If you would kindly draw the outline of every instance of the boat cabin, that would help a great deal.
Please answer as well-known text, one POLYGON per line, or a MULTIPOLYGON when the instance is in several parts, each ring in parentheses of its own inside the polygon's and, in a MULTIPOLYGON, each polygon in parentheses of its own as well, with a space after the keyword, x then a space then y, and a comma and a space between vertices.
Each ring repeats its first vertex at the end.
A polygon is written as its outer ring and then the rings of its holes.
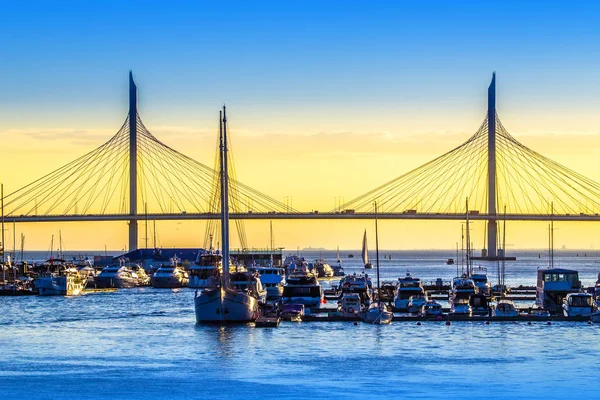
POLYGON ((562 307, 564 298, 570 293, 576 293, 580 291, 581 287, 581 283, 578 275, 578 271, 559 268, 552 268, 550 269, 538 269, 537 275, 536 304, 541 307, 554 312, 559 311, 562 307))

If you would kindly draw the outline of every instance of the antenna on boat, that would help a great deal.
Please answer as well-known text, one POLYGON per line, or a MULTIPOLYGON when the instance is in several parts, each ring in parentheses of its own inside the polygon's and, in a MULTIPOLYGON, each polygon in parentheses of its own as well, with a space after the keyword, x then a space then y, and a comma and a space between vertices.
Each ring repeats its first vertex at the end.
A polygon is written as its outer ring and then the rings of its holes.
POLYGON ((375 236, 376 244, 376 263, 377 281, 378 301, 378 306, 381 307, 381 300, 380 277, 379 255, 378 238, 378 226, 377 203, 375 200, 374 204, 375 222, 375 230, 376 238, 375 236))

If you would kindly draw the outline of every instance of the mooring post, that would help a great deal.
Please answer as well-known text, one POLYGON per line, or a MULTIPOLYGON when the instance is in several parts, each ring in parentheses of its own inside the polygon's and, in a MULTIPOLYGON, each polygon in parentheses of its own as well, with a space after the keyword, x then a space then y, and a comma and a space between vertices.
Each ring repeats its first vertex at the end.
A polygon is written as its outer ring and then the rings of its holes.
POLYGON ((129 221, 129 251, 133 251, 137 249, 138 245, 138 226, 136 217, 137 213, 137 88, 133 80, 132 71, 129 71, 129 132, 130 172, 129 176, 130 184, 130 197, 129 214, 133 217, 129 221))
POLYGON ((494 71, 491 83, 488 89, 488 189, 487 193, 488 197, 488 207, 487 242, 487 258, 497 258, 497 233, 496 210, 496 123, 495 75, 494 71))

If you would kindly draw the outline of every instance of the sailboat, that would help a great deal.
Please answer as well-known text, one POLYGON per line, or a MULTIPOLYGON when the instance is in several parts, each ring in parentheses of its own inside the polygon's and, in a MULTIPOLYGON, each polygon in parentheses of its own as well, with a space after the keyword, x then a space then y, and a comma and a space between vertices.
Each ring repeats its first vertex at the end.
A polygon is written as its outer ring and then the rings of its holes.
POLYGON ((202 291, 199 295, 197 290, 194 300, 196 320, 198 323, 253 322, 259 317, 259 298, 260 282, 256 276, 252 275, 247 276, 248 281, 242 290, 238 290, 233 286, 232 281, 240 281, 241 278, 237 276, 230 280, 229 262, 230 264, 229 249, 229 199, 228 194, 229 184, 227 154, 227 143, 226 110, 224 105, 220 118, 220 135, 219 150, 220 172, 221 230, 222 240, 222 254, 216 273, 215 285, 202 291))
POLYGON ((339 251, 339 246, 337 246, 337 265, 332 267, 334 272, 334 276, 345 276, 345 274, 344 270, 342 266, 342 262, 339 251))
MULTIPOLYGON (((364 322, 374 324, 388 324, 392 322, 393 318, 393 314, 384 303, 381 302, 380 272, 378 245, 378 231, 377 208, 377 202, 374 203, 375 211, 375 220, 376 242, 376 255, 377 289, 378 294, 377 301, 372 303, 364 314, 363 318, 364 322)), ((364 243, 366 248, 366 229, 365 232, 365 238, 364 243)))
POLYGON ((369 262, 369 258, 367 242, 367 237, 366 230, 365 228, 363 239, 362 250, 361 257, 362 255, 362 260, 364 264, 364 268, 367 269, 372 269, 373 267, 372 263, 369 262))

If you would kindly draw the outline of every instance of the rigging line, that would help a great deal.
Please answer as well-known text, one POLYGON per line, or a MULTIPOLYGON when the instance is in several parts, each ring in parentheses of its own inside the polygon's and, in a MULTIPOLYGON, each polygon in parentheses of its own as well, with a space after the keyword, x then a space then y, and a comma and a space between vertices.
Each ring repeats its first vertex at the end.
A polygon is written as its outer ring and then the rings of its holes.
POLYGON ((463 199, 467 197, 467 185, 472 185, 474 177, 478 172, 481 160, 488 155, 483 153, 483 149, 487 146, 486 141, 480 140, 473 145, 466 149, 465 154, 461 154, 457 159, 457 163, 468 166, 462 170, 464 170, 462 174, 457 174, 457 178, 452 183, 452 185, 455 189, 450 199, 450 205, 458 201, 462 202, 463 199))
MULTIPOLYGON (((455 165, 458 164, 460 170, 467 170, 467 171, 471 168, 468 164, 464 164, 460 162, 464 160, 457 158, 454 163, 448 171, 450 176, 449 177, 445 174, 437 178, 437 184, 434 191, 432 191, 432 196, 434 193, 438 193, 438 195, 432 202, 430 206, 427 210, 427 212, 434 210, 434 208, 438 203, 443 206, 450 193, 450 189, 453 187, 456 182, 460 181, 461 177, 459 172, 454 169, 455 165), (448 178, 454 178, 452 177, 456 177, 454 181, 448 178)), ((472 151, 472 154, 477 154, 478 151, 472 151)), ((446 210, 449 210, 450 205, 446 206, 446 210)), ((436 211, 443 211, 443 209, 436 209, 436 211)))
MULTIPOLYGON (((556 172, 543 163, 543 161, 534 156, 535 157, 527 158, 530 160, 534 160, 541 170, 547 174, 545 177, 547 179, 549 178, 553 181, 554 185, 545 185, 548 191, 552 193, 556 198, 557 205, 560 204, 568 210, 575 211, 563 200, 558 195, 555 191, 550 188, 553 186, 555 186, 560 189, 569 197, 576 202, 578 201, 569 193, 562 189, 560 185, 556 184, 557 179, 568 185, 561 176, 556 176, 556 172)), ((529 149, 524 146, 519 146, 517 147, 521 152, 529 153, 529 149)), ((540 176, 544 177, 543 175, 540 176)))
MULTIPOLYGON (((80 171, 75 170, 71 175, 63 177, 59 182, 48 190, 53 192, 44 196, 42 202, 38 203, 38 207, 45 204, 49 203, 50 204, 49 208, 45 211, 44 215, 49 215, 52 210, 62 201, 60 196, 64 193, 61 189, 64 183, 68 187, 64 188, 67 190, 71 187, 67 184, 70 176, 80 171), (51 201, 55 201, 52 204, 51 201)), ((80 165, 78 169, 85 167, 85 164, 80 165)))
POLYGON ((352 207, 352 203, 353 204, 366 198, 371 198, 373 194, 374 194, 383 189, 402 178, 415 172, 415 171, 437 162, 440 159, 450 155, 456 152, 462 148, 467 143, 474 139, 478 134, 479 128, 476 133, 469 138, 466 142, 442 155, 400 176, 379 186, 364 194, 356 198, 351 200, 347 203, 341 206, 345 208, 352 207))
MULTIPOLYGON (((107 185, 113 181, 111 180, 105 180, 105 183, 101 185, 100 182, 103 180, 97 180, 99 181, 92 186, 93 190, 90 194, 86 205, 85 212, 88 212, 89 210, 99 197, 103 195, 105 191, 110 191, 110 186, 107 185), (99 187, 99 190, 95 190, 99 187)), ((124 163, 128 157, 124 154, 120 157, 121 160, 117 159, 115 163, 124 163)), ((107 175, 112 171, 108 170, 103 172, 103 175, 107 175)), ((114 175, 114 173, 110 175, 114 175)))
MULTIPOLYGON (((97 148, 96 148, 74 160, 63 166, 41 177, 13 192, 6 195, 5 200, 10 198, 20 192, 55 174, 67 169, 74 164, 75 164, 84 160, 91 154, 98 150, 110 145, 112 140, 120 134, 120 129, 117 133, 106 142, 97 148)), ((4 205, 9 205, 11 200, 4 205)), ((121 128, 121 130, 127 121, 127 120, 126 121, 121 128)))
MULTIPOLYGON (((56 170, 45 176, 50 178, 44 181, 41 181, 42 178, 38 179, 36 184, 30 184, 20 190, 21 192, 9 203, 15 203, 20 200, 26 199, 16 206, 14 212, 26 206, 28 203, 33 202, 41 195, 54 190, 56 186, 55 182, 64 177, 63 173, 64 167, 56 170), (27 198, 25 197, 31 195, 34 195, 27 198), (27 188, 27 190, 23 189, 27 188)), ((71 163, 68 165, 72 170, 75 167, 80 168, 87 161, 80 157, 77 161, 77 163, 71 163)), ((96 151, 100 151, 97 148, 96 151)), ((14 194, 18 192, 13 192, 14 194)))
MULTIPOLYGON (((156 147, 155 151, 160 154, 164 154, 164 157, 171 160, 176 162, 177 164, 171 166, 171 168, 175 170, 180 172, 173 173, 175 178, 179 181, 181 187, 185 187, 187 191, 186 197, 191 194, 194 200, 187 199, 189 203, 199 211, 203 210, 197 206, 194 206, 192 202, 200 203, 200 199, 204 200, 204 195, 203 197, 202 192, 198 192, 196 188, 192 185, 187 185, 179 175, 184 175, 189 178, 192 182, 196 182, 193 175, 186 166, 181 166, 177 165, 179 161, 174 158, 170 157, 172 154, 168 154, 167 150, 161 147, 156 147)), ((152 146, 154 147, 157 145, 153 142, 152 146)))
MULTIPOLYGON (((205 191, 210 191, 210 183, 208 179, 202 178, 206 183, 209 183, 209 185, 207 186, 197 179, 198 175, 204 174, 200 170, 198 174, 194 174, 194 168, 188 164, 183 164, 181 159, 177 156, 172 158, 175 163, 174 167, 175 167, 193 183, 199 187, 195 187, 194 185, 188 185, 188 189, 191 190, 195 200, 198 205, 203 201, 209 201, 210 197, 204 194, 205 191), (198 190, 198 188, 208 188, 203 190, 198 190)), ((168 151, 168 149, 161 148, 161 151, 168 151)), ((183 180, 180 181, 183 183, 183 180)), ((179 173, 178 176, 179 179, 179 173)))

